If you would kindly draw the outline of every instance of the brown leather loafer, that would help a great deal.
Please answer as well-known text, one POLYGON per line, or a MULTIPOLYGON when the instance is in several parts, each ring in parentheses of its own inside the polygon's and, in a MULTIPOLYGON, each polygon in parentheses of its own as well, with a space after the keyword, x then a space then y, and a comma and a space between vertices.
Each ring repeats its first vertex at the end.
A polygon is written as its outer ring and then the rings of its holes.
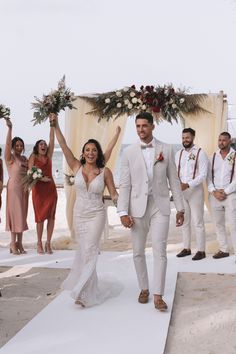
POLYGON ((183 249, 183 250, 175 256, 180 257, 184 257, 190 255, 191 255, 191 250, 189 249, 190 250, 186 249, 183 249))
POLYGON ((224 252, 220 250, 215 254, 213 256, 214 259, 218 259, 222 258, 229 257, 229 252, 224 252))
POLYGON ((138 302, 143 304, 148 303, 149 297, 149 290, 141 290, 141 291, 138 298, 138 302))
POLYGON ((154 305, 156 309, 162 312, 166 311, 168 308, 167 304, 166 304, 162 298, 158 298, 160 299, 155 299, 154 301, 154 305))
POLYGON ((197 252, 192 259, 193 260, 200 260, 207 257, 206 256, 206 255, 204 251, 197 251, 197 252))

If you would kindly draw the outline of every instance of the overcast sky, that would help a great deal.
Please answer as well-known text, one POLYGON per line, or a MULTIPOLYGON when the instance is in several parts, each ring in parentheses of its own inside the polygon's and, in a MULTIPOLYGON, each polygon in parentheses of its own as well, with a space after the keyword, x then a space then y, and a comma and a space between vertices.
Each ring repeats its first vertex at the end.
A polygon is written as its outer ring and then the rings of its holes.
MULTIPOLYGON (((56 86, 59 79, 66 73, 67 85, 77 94, 96 92, 104 92, 134 84, 138 87, 142 84, 162 85, 170 82, 176 87, 188 87, 191 93, 224 91, 228 96, 229 103, 236 103, 235 71, 236 55, 235 43, 236 27, 236 2, 232 0, 105 0, 0 0, 0 41, 1 45, 0 88, 0 101, 11 108, 15 135, 21 136, 28 144, 48 135, 48 125, 32 126, 32 111, 29 106, 35 96, 40 96, 56 86)), ((177 142, 180 138, 180 127, 165 125, 158 127, 158 137, 167 142, 177 142)), ((4 143, 6 131, 3 120, 0 120, 0 142, 4 143)), ((126 133, 126 140, 130 137, 126 133)))

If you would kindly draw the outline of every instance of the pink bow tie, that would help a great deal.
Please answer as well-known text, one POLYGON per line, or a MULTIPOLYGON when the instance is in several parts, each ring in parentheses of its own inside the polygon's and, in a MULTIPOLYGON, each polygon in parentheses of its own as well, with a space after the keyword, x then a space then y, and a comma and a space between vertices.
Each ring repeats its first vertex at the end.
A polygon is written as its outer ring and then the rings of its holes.
POLYGON ((151 148, 155 147, 152 145, 152 143, 144 145, 141 145, 141 149, 151 148))

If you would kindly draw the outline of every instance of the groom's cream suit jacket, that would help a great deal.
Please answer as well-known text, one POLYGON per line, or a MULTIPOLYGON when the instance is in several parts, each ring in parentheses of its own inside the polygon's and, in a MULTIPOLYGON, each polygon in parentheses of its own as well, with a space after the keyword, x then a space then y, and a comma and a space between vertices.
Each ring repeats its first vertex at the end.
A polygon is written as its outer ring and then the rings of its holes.
MULTIPOLYGON (((147 171, 140 143, 136 143, 126 148, 124 152, 121 167, 118 205, 117 209, 118 213, 124 211, 134 217, 141 217, 145 214, 148 196, 148 178, 147 171)), ((177 174, 172 150, 171 146, 154 139, 155 143, 155 157, 153 163, 153 170, 152 193, 157 207, 163 215, 170 215, 170 203, 169 188, 171 191, 173 196, 176 209, 180 211, 184 210, 182 193, 179 180, 177 174), (164 159, 161 161, 156 162, 156 161, 160 155, 161 152, 164 159)))

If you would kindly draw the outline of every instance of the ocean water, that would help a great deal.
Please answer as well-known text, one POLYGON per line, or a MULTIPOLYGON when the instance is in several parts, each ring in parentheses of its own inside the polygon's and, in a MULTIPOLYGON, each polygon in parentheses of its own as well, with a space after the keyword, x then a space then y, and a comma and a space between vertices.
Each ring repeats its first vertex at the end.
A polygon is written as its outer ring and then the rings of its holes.
MULTIPOLYGON (((52 161, 52 165, 53 175, 56 185, 61 185, 65 182, 64 181, 63 160, 63 155, 61 150, 59 146, 57 145, 56 144, 55 148, 52 161)), ((122 156, 124 149, 129 145, 127 144, 122 144, 121 147, 120 153, 118 157, 114 171, 114 178, 116 187, 119 183, 119 174, 122 157, 122 156)), ((0 145, 2 149, 2 155, 1 157, 3 161, 4 171, 4 184, 8 183, 7 182, 8 177, 7 170, 5 165, 3 155, 4 157, 4 145, 0 145)), ((23 154, 27 157, 29 157, 33 150, 33 145, 31 144, 26 144, 25 149, 25 153, 23 154)), ((178 150, 183 146, 178 144, 174 144, 172 146, 175 153, 178 150)))

